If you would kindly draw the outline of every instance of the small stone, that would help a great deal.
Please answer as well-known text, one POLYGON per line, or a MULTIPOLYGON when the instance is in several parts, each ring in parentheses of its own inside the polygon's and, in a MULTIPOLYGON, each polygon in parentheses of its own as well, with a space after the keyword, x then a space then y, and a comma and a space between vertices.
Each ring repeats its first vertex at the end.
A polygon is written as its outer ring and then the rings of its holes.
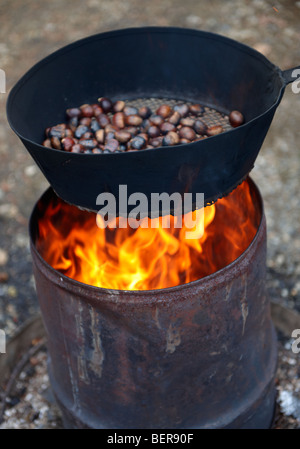
POLYGON ((13 298, 17 297, 17 291, 16 287, 12 286, 9 286, 7 290, 8 295, 12 298, 13 298))
POLYGON ((254 49, 255 49, 259 52, 266 56, 270 55, 272 49, 270 45, 266 43, 256 43, 258 44, 254 45, 254 49))
POLYGON ((0 249, 0 266, 2 266, 6 265, 6 264, 8 260, 8 255, 6 251, 2 249, 0 249))
POLYGON ((33 398, 33 395, 30 393, 29 393, 25 396, 24 400, 28 402, 31 402, 33 398))
POLYGON ((33 366, 35 366, 39 364, 39 359, 36 357, 31 357, 30 360, 30 364, 33 366))
POLYGON ((24 170, 24 174, 28 177, 33 177, 38 171, 37 166, 35 165, 29 165, 31 166, 27 166, 24 170))
POLYGON ((4 283, 8 281, 9 277, 9 276, 7 272, 2 272, 1 270, 0 275, 0 283, 4 283))
MULTIPOLYGON (((10 303, 9 303, 6 308, 8 314, 14 319, 18 318, 18 316, 16 308, 14 304, 10 303)), ((8 292, 9 294, 9 291, 8 292)))
POLYGON ((194 15, 191 14, 186 17, 186 22, 190 25, 194 26, 198 25, 202 23, 202 21, 201 17, 194 15))

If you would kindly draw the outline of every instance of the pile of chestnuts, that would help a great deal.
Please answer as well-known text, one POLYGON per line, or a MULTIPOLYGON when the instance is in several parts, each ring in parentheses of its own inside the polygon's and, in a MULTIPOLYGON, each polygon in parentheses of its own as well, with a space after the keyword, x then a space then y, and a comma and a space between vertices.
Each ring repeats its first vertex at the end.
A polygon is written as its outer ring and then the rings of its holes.
MULTIPOLYGON (((172 107, 164 103, 153 112, 149 107, 145 106, 138 108, 131 106, 120 100, 113 102, 109 98, 101 97, 96 104, 84 104, 77 108, 66 109, 66 122, 47 128, 45 134, 44 146, 73 153, 98 154, 136 151, 174 145, 186 144, 211 137, 224 132, 222 125, 208 126, 203 118, 206 109, 201 104, 191 104, 179 103, 172 107)), ((240 111, 232 111, 228 116, 229 124, 234 128, 244 124, 244 117, 240 111)))

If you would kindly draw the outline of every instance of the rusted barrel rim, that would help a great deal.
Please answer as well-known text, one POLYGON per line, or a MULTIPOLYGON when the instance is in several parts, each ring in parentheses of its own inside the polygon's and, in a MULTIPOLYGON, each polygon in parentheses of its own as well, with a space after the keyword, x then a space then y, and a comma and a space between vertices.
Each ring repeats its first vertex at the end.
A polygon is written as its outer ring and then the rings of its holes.
POLYGON ((85 297, 88 302, 94 302, 99 296, 103 301, 103 296, 107 296, 107 302, 116 303, 138 304, 139 302, 146 303, 153 303, 166 302, 166 294, 174 300, 174 294, 184 289, 185 293, 190 288, 204 288, 206 284, 212 282, 216 285, 224 282, 228 283, 230 280, 228 275, 236 269, 241 271, 246 260, 246 264, 251 257, 257 244, 262 237, 266 228, 263 200, 259 190, 254 181, 249 177, 250 186, 254 189, 260 208, 261 216, 257 231, 252 241, 246 250, 235 260, 221 269, 212 274, 191 282, 163 289, 141 290, 126 290, 108 289, 94 286, 80 282, 68 277, 56 270, 44 260, 38 251, 33 241, 34 229, 34 223, 36 219, 37 207, 38 203, 44 196, 49 195, 52 188, 48 188, 36 203, 30 216, 29 225, 30 246, 33 254, 40 262, 39 269, 44 275, 57 285, 71 293, 78 294, 78 290, 81 290, 81 295, 85 297))

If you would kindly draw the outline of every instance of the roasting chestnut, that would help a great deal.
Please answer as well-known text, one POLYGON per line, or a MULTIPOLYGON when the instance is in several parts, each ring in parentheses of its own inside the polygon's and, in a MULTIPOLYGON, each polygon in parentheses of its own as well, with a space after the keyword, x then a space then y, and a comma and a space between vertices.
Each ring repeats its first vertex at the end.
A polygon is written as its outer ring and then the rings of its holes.
POLYGON ((219 134, 225 131, 221 125, 214 125, 216 126, 209 127, 206 132, 207 136, 214 136, 219 134))
POLYGON ((52 148, 51 141, 50 139, 47 139, 43 141, 42 145, 49 148, 52 148))
POLYGON ((99 125, 103 128, 105 128, 106 125, 110 124, 110 122, 109 117, 105 114, 101 114, 97 117, 99 125))
POLYGON ((206 134, 207 129, 207 125, 201 120, 196 120, 194 123, 194 129, 196 133, 202 136, 202 135, 206 134))
POLYGON ((150 121, 152 125, 158 126, 160 127, 164 121, 164 120, 160 115, 154 114, 149 117, 149 121, 150 121))
POLYGON ((96 133, 100 128, 100 126, 96 118, 92 118, 90 126, 90 128, 92 131, 92 132, 96 133))
POLYGON ((154 138, 159 136, 160 134, 160 128, 157 126, 154 125, 150 126, 147 132, 150 137, 150 138, 154 138))
POLYGON ((79 124, 82 125, 89 127, 91 123, 91 118, 89 117, 82 117, 81 119, 80 117, 79 124))
POLYGON ((97 140, 95 139, 80 139, 78 143, 84 147, 84 149, 89 150, 89 149, 91 150, 95 147, 97 146, 97 140))
POLYGON ((98 100, 99 104, 105 113, 110 112, 113 106, 113 104, 111 100, 105 97, 100 97, 98 100))
POLYGON ((181 116, 178 111, 176 111, 169 117, 168 118, 168 122, 176 126, 179 124, 181 117, 181 116))
POLYGON ((177 145, 179 142, 179 137, 177 133, 173 131, 170 132, 164 136, 162 143, 165 146, 170 146, 177 145))
POLYGON ((125 122, 127 126, 140 126, 143 121, 143 119, 138 115, 127 115, 129 116, 125 116, 125 122))
POLYGON ((180 124, 183 126, 193 127, 195 122, 196 121, 192 118, 188 117, 184 117, 180 119, 180 124))
POLYGON ((189 111, 192 115, 196 116, 198 115, 202 115, 205 111, 204 107, 199 104, 193 104, 189 106, 189 111))
POLYGON ((167 104, 163 104, 156 110, 156 114, 160 116, 164 119, 165 119, 170 116, 172 112, 172 108, 168 105, 167 104))
POLYGON ((188 139, 190 141, 194 140, 196 138, 196 134, 194 130, 192 128, 185 126, 179 130, 179 136, 183 139, 188 139))
POLYGON ((115 139, 111 139, 107 141, 104 147, 104 150, 109 150, 110 152, 114 152, 118 149, 119 145, 119 142, 115 139))
POLYGON ((113 112, 118 113, 116 112, 121 112, 123 111, 125 106, 125 102, 123 101, 117 100, 119 101, 116 101, 113 105, 113 112))
POLYGON ((134 107, 129 106, 125 106, 123 110, 123 111, 126 116, 133 115, 138 115, 138 109, 134 107))
POLYGON ((116 139, 121 143, 126 143, 130 140, 132 136, 129 132, 124 130, 119 130, 121 131, 116 131, 115 136, 116 139))
POLYGON ((138 135, 130 140, 129 145, 130 149, 133 149, 140 150, 144 148, 146 144, 146 140, 138 135))
POLYGON ((100 105, 98 104, 94 104, 92 105, 94 112, 94 116, 96 117, 103 113, 104 112, 100 105))
POLYGON ((123 129, 131 134, 131 136, 135 136, 138 132, 138 128, 134 126, 130 126, 123 129))
POLYGON ((76 143, 74 139, 70 137, 65 137, 67 138, 63 138, 61 142, 62 144, 62 148, 66 151, 70 152, 73 146, 76 143))
POLYGON ((80 144, 77 144, 73 145, 73 146, 71 150, 72 153, 83 153, 84 151, 84 147, 80 144))
POLYGON ((150 145, 155 148, 163 146, 162 145, 163 138, 162 136, 158 136, 158 137, 151 139, 149 142, 150 145))
POLYGON ((97 143, 103 144, 105 140, 105 130, 103 129, 99 129, 95 134, 96 140, 99 142, 97 143))
POLYGON ((189 111, 189 106, 183 103, 176 105, 173 109, 178 112, 182 116, 180 117, 184 117, 188 115, 189 111))
POLYGON ((161 126, 160 129, 162 134, 164 135, 172 131, 175 131, 176 129, 175 125, 172 124, 168 122, 164 122, 161 126))
POLYGON ((119 112, 115 113, 112 119, 112 123, 117 127, 120 129, 123 129, 125 126, 125 114, 122 112, 119 112))
POLYGON ((70 108, 66 110, 66 115, 68 119, 75 117, 79 117, 81 114, 81 109, 79 108, 70 108))
POLYGON ((80 139, 85 133, 89 131, 89 128, 87 126, 83 125, 79 125, 76 130, 75 129, 74 136, 78 139, 80 139))
POLYGON ((64 124, 61 124, 54 126, 49 129, 48 132, 48 136, 49 138, 56 137, 59 139, 65 137, 65 133, 66 125, 64 124))
POLYGON ((150 108, 145 106, 141 107, 138 111, 138 115, 144 119, 148 119, 152 114, 152 112, 150 108))
POLYGON ((82 117, 89 117, 89 118, 93 117, 94 113, 94 110, 92 106, 88 104, 83 104, 85 105, 80 106, 81 114, 82 117))
POLYGON ((232 127, 236 128, 237 127, 241 126, 244 122, 244 117, 242 113, 236 110, 232 110, 229 116, 229 121, 232 127))

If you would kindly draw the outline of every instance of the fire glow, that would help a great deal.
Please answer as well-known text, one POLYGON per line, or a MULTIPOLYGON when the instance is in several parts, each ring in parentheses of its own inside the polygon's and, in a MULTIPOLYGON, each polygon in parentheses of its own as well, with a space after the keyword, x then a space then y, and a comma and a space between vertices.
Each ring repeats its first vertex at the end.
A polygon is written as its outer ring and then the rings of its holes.
MULTIPOLYGON (((261 214, 256 210, 249 181, 245 181, 231 193, 216 203, 203 209, 204 217, 204 229, 199 229, 200 238, 186 239, 185 234, 192 229, 175 228, 176 217, 170 216, 170 229, 162 227, 162 218, 156 218, 159 227, 140 227, 134 230, 130 227, 112 229, 108 228, 100 229, 96 223, 96 214, 80 210, 74 206, 70 206, 55 196, 46 206, 40 203, 40 216, 38 222, 39 233, 36 243, 37 250, 48 264, 66 276, 80 282, 98 287, 121 290, 148 290, 166 288, 194 281, 218 271, 232 262, 244 252, 253 240, 260 222, 261 214)), ((195 219, 195 212, 191 212, 192 218, 195 219)))

